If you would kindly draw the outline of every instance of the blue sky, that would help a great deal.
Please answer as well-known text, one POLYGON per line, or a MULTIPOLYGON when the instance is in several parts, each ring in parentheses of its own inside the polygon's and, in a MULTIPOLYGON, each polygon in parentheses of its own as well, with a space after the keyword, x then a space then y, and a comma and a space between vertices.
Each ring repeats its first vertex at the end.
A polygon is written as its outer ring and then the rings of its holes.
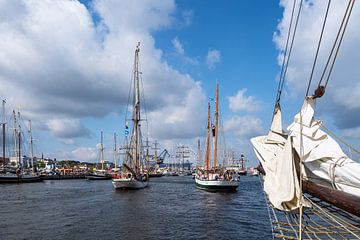
MULTIPOLYGON (((280 68, 278 60, 284 47, 292 1, 192 1, 188 0, 178 1, 57 1, 0 1, 0 12, 5 13, 0 18, 0 92, 0 97, 7 99, 8 118, 11 109, 20 107, 24 120, 33 119, 37 153, 60 159, 66 158, 84 161, 96 161, 100 131, 104 129, 107 158, 111 158, 112 134, 117 131, 120 143, 123 138, 125 109, 134 51, 137 41, 141 42, 140 56, 148 113, 150 138, 159 140, 162 148, 174 149, 177 144, 187 144, 194 149, 198 138, 203 139, 206 125, 206 106, 208 99, 214 97, 216 80, 220 86, 220 109, 226 137, 227 146, 235 150, 236 154, 245 153, 253 166, 257 163, 249 141, 251 137, 266 133, 270 126, 280 68)), ((319 101, 318 115, 331 129, 354 145, 359 145, 360 132, 359 117, 360 107, 356 100, 360 90, 357 71, 350 63, 356 62, 360 55, 351 53, 360 38, 359 31, 355 28, 360 7, 356 5, 334 72, 334 77, 324 98, 319 101)), ((310 69, 325 5, 320 1, 307 1, 300 22, 282 102, 284 127, 291 123, 294 115, 299 109, 305 93, 305 87, 310 69)), ((345 3, 334 3, 331 9, 319 65, 323 63, 344 8, 345 3)))

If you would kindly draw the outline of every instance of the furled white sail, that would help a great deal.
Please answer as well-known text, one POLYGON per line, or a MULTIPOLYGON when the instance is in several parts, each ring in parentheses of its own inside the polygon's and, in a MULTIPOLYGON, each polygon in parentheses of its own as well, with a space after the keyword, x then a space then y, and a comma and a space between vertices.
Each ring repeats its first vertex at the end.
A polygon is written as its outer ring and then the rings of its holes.
POLYGON ((270 202, 275 208, 286 211, 293 210, 299 207, 300 191, 294 160, 292 153, 292 138, 283 134, 281 119, 281 111, 279 106, 277 106, 274 116, 271 128, 267 136, 260 136, 251 139, 256 155, 261 162, 266 174, 264 177, 264 190, 267 194, 270 202))
MULTIPOLYGON (((329 135, 320 129, 322 124, 321 121, 314 119, 315 99, 311 97, 307 97, 305 100, 301 110, 303 127, 302 131, 303 151, 304 155, 303 160, 305 168, 305 177, 309 178, 309 180, 325 185, 331 186, 336 189, 358 196, 360 196, 360 163, 351 160, 342 150, 338 143, 329 135)), ((295 117, 294 122, 288 127, 289 135, 293 137, 293 147, 299 155, 300 151, 300 112, 295 117)))
POLYGON ((281 111, 279 105, 275 112, 271 128, 267 136, 260 136, 251 139, 255 152, 263 167, 266 173, 264 180, 264 189, 267 194, 272 205, 278 209, 287 211, 295 209, 299 207, 299 201, 300 189, 294 160, 299 161, 301 140, 302 145, 304 168, 304 177, 314 182, 333 187, 334 188, 355 195, 360 196, 360 164, 350 159, 343 152, 337 142, 326 133, 320 129, 322 122, 313 118, 314 114, 315 99, 308 96, 305 100, 301 110, 302 119, 300 119, 300 112, 295 116, 294 121, 288 128, 289 133, 288 136, 283 134, 281 127, 281 111), (300 133, 300 124, 302 120, 302 135, 300 133))

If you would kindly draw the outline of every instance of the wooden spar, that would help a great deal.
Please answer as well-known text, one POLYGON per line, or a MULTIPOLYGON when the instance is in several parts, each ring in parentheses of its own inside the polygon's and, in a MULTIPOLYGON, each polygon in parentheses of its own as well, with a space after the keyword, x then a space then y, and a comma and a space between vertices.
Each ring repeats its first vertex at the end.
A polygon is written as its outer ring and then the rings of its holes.
POLYGON ((115 172, 117 172, 117 149, 116 138, 116 134, 114 131, 114 151, 113 155, 114 154, 113 158, 114 160, 115 172))
POLYGON ((104 157, 103 153, 104 155, 103 150, 104 150, 103 145, 103 131, 101 131, 101 142, 100 155, 101 169, 103 172, 104 168, 104 157))
POLYGON ((135 102, 134 123, 134 134, 135 154, 135 169, 136 175, 140 174, 139 157, 140 159, 139 142, 139 135, 140 135, 139 131, 140 111, 140 100, 139 79, 139 68, 138 70, 139 64, 138 59, 140 48, 140 43, 138 43, 138 44, 135 51, 135 64, 134 77, 135 83, 134 81, 135 87, 135 102))
POLYGON ((302 180, 302 188, 304 192, 316 197, 333 205, 350 213, 360 217, 360 197, 341 191, 334 189, 321 185, 315 183, 307 180, 302 180))
POLYGON ((198 156, 198 161, 197 165, 200 165, 201 156, 200 153, 201 155, 200 150, 200 139, 198 139, 198 154, 197 158, 198 156))
POLYGON ((213 165, 215 171, 217 164, 217 147, 218 129, 218 84, 216 84, 216 94, 215 111, 215 120, 214 137, 214 167, 213 165))
MULTIPOLYGON (((315 183, 307 180, 302 180, 302 188, 303 192, 311 195, 331 204, 345 211, 360 217, 360 197, 341 191, 334 189, 321 185, 315 183)), ((257 168, 261 174, 266 175, 261 163, 257 168)))
POLYGON ((29 125, 30 141, 30 147, 29 145, 30 149, 31 163, 33 171, 35 171, 34 163, 33 148, 33 144, 32 131, 32 127, 31 120, 29 120, 29 125))
POLYGON ((16 116, 15 110, 13 110, 13 124, 14 130, 13 128, 14 132, 14 151, 15 157, 18 157, 18 153, 17 142, 18 137, 16 125, 17 125, 16 116))
POLYGON ((205 160, 205 170, 209 170, 210 147, 210 133, 211 129, 210 120, 211 122, 210 117, 210 101, 208 104, 208 116, 207 133, 206 149, 205 160))

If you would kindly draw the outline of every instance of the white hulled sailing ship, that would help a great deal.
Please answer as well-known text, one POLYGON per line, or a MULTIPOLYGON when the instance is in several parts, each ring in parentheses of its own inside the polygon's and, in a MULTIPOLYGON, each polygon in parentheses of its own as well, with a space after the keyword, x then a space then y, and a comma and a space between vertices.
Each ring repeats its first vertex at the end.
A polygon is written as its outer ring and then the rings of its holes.
POLYGON ((238 175, 235 171, 227 170, 223 168, 217 168, 217 146, 219 118, 218 105, 218 85, 216 85, 216 91, 215 124, 211 126, 210 106, 210 102, 208 105, 208 112, 207 135, 206 143, 205 160, 205 164, 203 167, 199 167, 195 176, 195 181, 197 188, 210 191, 229 190, 236 190, 240 183, 240 179, 238 175), (211 131, 213 136, 213 168, 210 167, 210 151, 211 131))
MULTIPOLYGON (((145 167, 146 158, 143 149, 141 126, 140 121, 145 119, 141 119, 140 100, 139 61, 140 43, 138 43, 135 51, 135 55, 133 77, 134 90, 133 94, 132 119, 132 127, 130 141, 126 146, 125 159, 122 165, 121 170, 119 174, 114 175, 112 182, 115 189, 139 189, 144 188, 148 186, 148 171, 145 171, 145 167)), ((127 123, 125 128, 128 128, 127 123)))

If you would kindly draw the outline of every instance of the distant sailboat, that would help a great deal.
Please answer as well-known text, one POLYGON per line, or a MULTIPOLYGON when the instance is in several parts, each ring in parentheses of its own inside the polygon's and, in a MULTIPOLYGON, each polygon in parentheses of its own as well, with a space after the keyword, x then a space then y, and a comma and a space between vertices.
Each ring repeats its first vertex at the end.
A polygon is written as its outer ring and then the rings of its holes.
POLYGON ((140 96, 139 65, 139 61, 140 43, 138 43, 135 52, 134 69, 133 74, 134 91, 133 108, 132 127, 130 143, 126 148, 126 154, 125 159, 128 159, 123 164, 121 168, 121 172, 119 175, 115 175, 112 181, 113 185, 115 189, 139 189, 144 188, 148 186, 148 171, 145 171, 145 165, 146 158, 143 153, 143 146, 142 141, 141 126, 140 121, 143 120, 140 116, 140 96))
POLYGON ((217 168, 217 149, 218 127, 218 119, 219 115, 218 108, 218 84, 216 87, 216 97, 215 120, 215 124, 211 126, 210 107, 210 102, 208 105, 208 113, 207 136, 206 144, 205 161, 205 166, 198 168, 197 173, 195 176, 195 181, 197 188, 210 191, 227 190, 236 190, 240 183, 238 174, 233 171, 228 170, 220 168, 217 168), (213 136, 214 153, 213 158, 214 161, 212 170, 210 167, 210 135, 211 131, 213 136))
POLYGON ((104 169, 104 154, 103 137, 103 131, 101 131, 101 139, 100 152, 100 156, 101 170, 96 170, 94 173, 86 175, 86 179, 89 180, 108 180, 112 178, 111 175, 106 173, 104 169))
MULTIPOLYGON (((2 134, 3 142, 3 162, 2 169, 0 173, 0 183, 20 183, 37 182, 42 181, 41 177, 38 174, 34 173, 33 155, 32 146, 32 134, 31 121, 29 121, 30 139, 30 149, 32 161, 32 169, 30 170, 25 168, 22 161, 21 152, 21 144, 22 142, 21 133, 22 135, 20 126, 17 127, 16 113, 13 111, 14 138, 14 149, 15 157, 13 158, 17 160, 16 166, 16 170, 10 166, 6 166, 5 159, 6 161, 5 154, 5 138, 6 140, 5 133, 5 100, 3 100, 3 110, 4 120, 2 124, 3 128, 2 134)), ((19 114, 20 117, 20 113, 19 114)))

